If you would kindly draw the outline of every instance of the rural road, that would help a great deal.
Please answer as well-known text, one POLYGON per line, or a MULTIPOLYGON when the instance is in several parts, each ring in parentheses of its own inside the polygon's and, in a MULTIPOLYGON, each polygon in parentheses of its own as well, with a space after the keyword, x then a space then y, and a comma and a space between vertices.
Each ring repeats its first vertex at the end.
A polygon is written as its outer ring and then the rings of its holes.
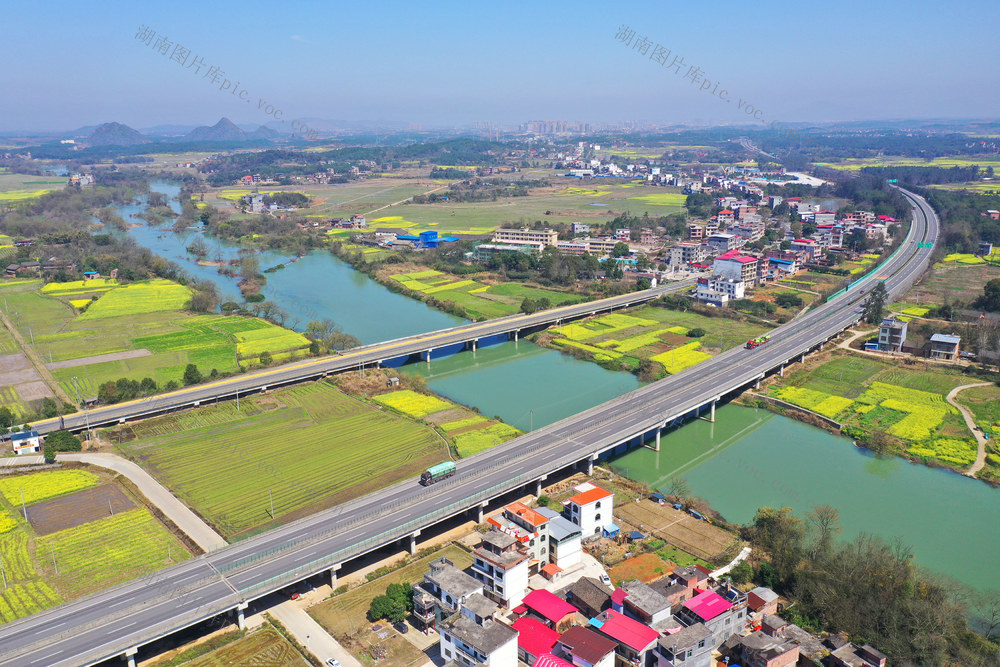
POLYGON ((348 652, 335 640, 302 608, 287 600, 267 610, 277 620, 295 637, 297 641, 324 664, 331 657, 337 658, 344 667, 361 667, 361 663, 348 652))
MULTIPOLYGON (((94 465, 114 471, 128 478, 150 501, 181 530, 202 549, 207 552, 226 546, 228 543, 196 514, 181 502, 156 480, 136 464, 115 454, 105 453, 69 453, 63 452, 58 454, 58 460, 79 462, 94 465)), ((6 466, 25 465, 39 465, 44 463, 43 456, 24 456, 16 458, 4 459, 2 463, 6 466)))
POLYGON ((976 473, 985 465, 987 441, 983 433, 976 428, 974 417, 970 410, 956 401, 955 396, 964 389, 983 386, 991 386, 995 384, 991 382, 983 382, 964 385, 952 389, 946 396, 946 401, 959 410, 963 417, 967 426, 974 436, 978 445, 978 451, 976 460, 968 470, 964 473, 966 476, 975 477, 976 473))

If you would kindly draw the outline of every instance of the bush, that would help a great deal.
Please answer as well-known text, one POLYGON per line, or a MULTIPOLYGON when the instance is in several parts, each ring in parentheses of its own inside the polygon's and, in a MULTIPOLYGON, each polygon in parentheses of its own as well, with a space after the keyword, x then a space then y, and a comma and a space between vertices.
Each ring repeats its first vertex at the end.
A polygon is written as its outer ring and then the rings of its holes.
POLYGON ((686 336, 693 338, 699 338, 705 336, 707 332, 704 328, 695 328, 691 329, 687 332, 686 336))
POLYGON ((259 303, 265 301, 265 296, 262 294, 250 294, 245 297, 245 300, 249 303, 259 303))
POLYGON ((270 352, 266 351, 266 350, 259 355, 259 360, 262 366, 268 366, 273 362, 273 358, 270 352))
POLYGON ((189 363, 186 367, 184 372, 183 379, 185 385, 192 385, 200 383, 203 379, 203 376, 195 364, 189 363))

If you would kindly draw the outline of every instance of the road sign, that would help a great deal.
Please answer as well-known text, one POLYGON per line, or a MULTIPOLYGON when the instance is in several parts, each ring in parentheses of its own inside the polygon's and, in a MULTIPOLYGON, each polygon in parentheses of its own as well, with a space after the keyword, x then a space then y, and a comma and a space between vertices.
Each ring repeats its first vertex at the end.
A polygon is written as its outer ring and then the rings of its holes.
POLYGON ((888 183, 898 183, 898 179, 890 179, 889 178, 888 183))
POLYGON ((918 243, 918 248, 926 248, 928 249, 933 248, 933 243, 929 242, 924 242, 926 243, 918 243))

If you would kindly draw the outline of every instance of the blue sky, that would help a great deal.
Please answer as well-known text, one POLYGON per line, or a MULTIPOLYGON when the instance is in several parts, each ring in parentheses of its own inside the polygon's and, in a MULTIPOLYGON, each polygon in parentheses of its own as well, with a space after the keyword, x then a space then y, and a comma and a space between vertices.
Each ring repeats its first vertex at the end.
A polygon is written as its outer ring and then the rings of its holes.
POLYGON ((285 117, 418 122, 426 127, 477 122, 511 123, 534 119, 676 123, 737 123, 755 119, 740 109, 750 104, 764 123, 892 118, 995 117, 1000 106, 1000 62, 994 30, 1000 23, 1000 2, 813 2, 615 3, 290 2, 227 2, 158 4, 107 2, 6 3, 0 30, 0 130, 56 130, 116 120, 135 126, 213 123, 224 115, 239 123, 266 123, 268 103, 285 117), (679 76, 614 38, 622 24, 684 58, 685 67, 679 76), (203 59, 206 66, 197 74, 134 38, 142 24, 203 59), (699 89, 683 76, 692 65, 729 94, 729 103, 699 89), (213 65, 246 92, 243 100, 212 85, 203 74, 213 65))

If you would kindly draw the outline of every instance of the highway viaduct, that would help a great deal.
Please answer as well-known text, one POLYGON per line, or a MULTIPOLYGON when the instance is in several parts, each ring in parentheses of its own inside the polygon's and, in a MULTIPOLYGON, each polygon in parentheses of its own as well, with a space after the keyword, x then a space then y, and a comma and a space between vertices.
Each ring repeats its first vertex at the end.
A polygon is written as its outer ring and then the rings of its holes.
POLYGON ((752 386, 771 373, 780 373, 860 320, 862 290, 882 279, 892 296, 899 296, 925 271, 938 233, 938 220, 925 201, 903 191, 914 204, 914 222, 899 251, 846 293, 774 331, 770 343, 754 350, 732 349, 688 370, 522 436, 461 462, 456 476, 425 489, 410 480, 185 562, 148 576, 0 627, 0 665, 64 665, 93 664, 120 654, 132 662, 139 646, 227 611, 235 613, 239 623, 248 603, 306 577, 328 572, 333 579, 344 563, 401 540, 412 550, 421 531, 452 517, 471 511, 478 519, 489 502, 525 488, 535 493, 550 473, 577 466, 591 467, 596 460, 648 439, 655 441, 660 430, 711 408, 718 400, 752 386))

